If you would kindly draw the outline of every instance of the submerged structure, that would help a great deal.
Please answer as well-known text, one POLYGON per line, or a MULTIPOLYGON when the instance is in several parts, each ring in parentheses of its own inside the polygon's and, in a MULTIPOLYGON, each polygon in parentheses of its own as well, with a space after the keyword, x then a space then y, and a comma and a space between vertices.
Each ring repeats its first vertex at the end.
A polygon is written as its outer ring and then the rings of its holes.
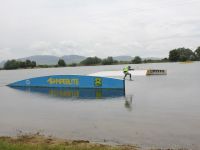
POLYGON ((125 95, 124 90, 122 89, 114 89, 90 88, 53 88, 35 87, 11 87, 17 90, 22 91, 27 93, 44 95, 44 96, 61 98, 77 100, 82 99, 109 99, 113 98, 124 97, 125 95))
POLYGON ((27 79, 15 82, 8 85, 9 86, 15 89, 22 91, 34 93, 38 93, 50 96, 59 97, 69 98, 82 99, 89 99, 108 98, 121 97, 125 96, 125 81, 120 79, 93 76, 71 75, 54 75, 50 76, 46 76, 27 79))
MULTIPOLYGON (((142 76, 157 75, 167 75, 167 70, 159 69, 147 69, 145 70, 130 70, 129 73, 134 76, 142 76)), ((90 74, 90 76, 94 76, 109 77, 123 77, 124 75, 124 73, 123 72, 119 70, 120 71, 102 71, 90 74)))

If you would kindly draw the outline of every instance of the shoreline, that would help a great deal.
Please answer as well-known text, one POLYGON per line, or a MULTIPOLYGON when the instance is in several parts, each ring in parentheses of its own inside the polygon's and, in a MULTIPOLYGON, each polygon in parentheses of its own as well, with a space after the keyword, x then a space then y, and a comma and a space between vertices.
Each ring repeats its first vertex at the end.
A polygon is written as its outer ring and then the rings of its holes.
POLYGON ((182 61, 177 62, 173 62, 167 61, 169 62, 153 62, 141 63, 137 64, 129 63, 122 63, 107 65, 98 64, 94 65, 84 65, 68 66, 69 65, 65 66, 59 66, 51 65, 53 66, 49 65, 43 65, 45 66, 41 65, 40 67, 40 65, 33 68, 29 67, 31 68, 22 68, 12 69, 8 69, 0 68, 0 71, 4 71, 15 70, 25 70, 32 69, 30 70, 37 69, 41 69, 56 68, 67 68, 74 67, 72 68, 77 67, 87 67, 102 66, 110 66, 114 65, 112 66, 123 65, 133 65, 148 64, 154 64, 159 63, 157 64, 164 63, 176 63, 185 64, 189 64, 197 62, 200 62, 200 61, 190 61, 180 62, 182 61))
POLYGON ((132 145, 113 145, 97 143, 86 140, 72 140, 57 138, 52 136, 48 136, 42 135, 38 132, 39 133, 31 134, 23 134, 15 136, 0 136, 0 149, 7 150, 13 149, 16 150, 63 150, 102 150, 100 149, 107 150, 138 150, 139 147, 132 145))
POLYGON ((34 134, 29 133, 27 134, 22 133, 15 136, 0 136, 0 150, 11 150, 9 149, 16 150, 189 150, 186 148, 143 148, 136 145, 127 144, 127 145, 120 144, 116 145, 112 145, 107 143, 102 143, 92 142, 88 140, 73 140, 57 138, 53 136, 47 136, 43 135, 38 132, 34 134))

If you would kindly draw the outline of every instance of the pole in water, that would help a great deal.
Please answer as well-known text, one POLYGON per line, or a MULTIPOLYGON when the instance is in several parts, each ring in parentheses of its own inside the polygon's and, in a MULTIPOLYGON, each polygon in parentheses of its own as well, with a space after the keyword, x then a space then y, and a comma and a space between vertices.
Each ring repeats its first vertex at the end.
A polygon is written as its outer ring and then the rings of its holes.
POLYGON ((124 91, 124 95, 126 95, 126 91, 125 88, 126 90, 125 85, 125 78, 123 81, 124 91))

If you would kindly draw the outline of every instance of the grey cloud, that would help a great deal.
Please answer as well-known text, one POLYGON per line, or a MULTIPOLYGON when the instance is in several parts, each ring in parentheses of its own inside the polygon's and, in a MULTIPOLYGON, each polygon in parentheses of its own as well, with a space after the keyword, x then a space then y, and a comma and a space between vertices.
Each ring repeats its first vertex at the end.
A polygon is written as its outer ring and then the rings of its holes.
POLYGON ((98 55, 100 57, 104 57, 108 55, 129 55, 133 56, 138 55, 146 57, 146 56, 165 57, 170 49, 183 46, 195 48, 199 44, 200 36, 200 2, 197 0, 164 0, 166 1, 156 0, 105 0, 48 0, 0 0, 0 51, 1 56, 0 60, 11 58, 22 57, 30 55, 43 54, 63 55, 68 54, 78 54, 88 56, 98 55))

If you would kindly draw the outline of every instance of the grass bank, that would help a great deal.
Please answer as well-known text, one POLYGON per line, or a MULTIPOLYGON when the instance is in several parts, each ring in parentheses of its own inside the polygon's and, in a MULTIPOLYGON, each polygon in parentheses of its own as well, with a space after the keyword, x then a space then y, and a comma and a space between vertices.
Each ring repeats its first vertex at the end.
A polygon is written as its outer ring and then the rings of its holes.
POLYGON ((89 141, 79 140, 67 140, 59 139, 51 137, 47 137, 37 134, 32 135, 28 134, 29 135, 22 135, 15 137, 0 137, 0 150, 137 150, 137 147, 133 146, 126 145, 118 146, 111 146, 107 145, 90 143, 89 141))

